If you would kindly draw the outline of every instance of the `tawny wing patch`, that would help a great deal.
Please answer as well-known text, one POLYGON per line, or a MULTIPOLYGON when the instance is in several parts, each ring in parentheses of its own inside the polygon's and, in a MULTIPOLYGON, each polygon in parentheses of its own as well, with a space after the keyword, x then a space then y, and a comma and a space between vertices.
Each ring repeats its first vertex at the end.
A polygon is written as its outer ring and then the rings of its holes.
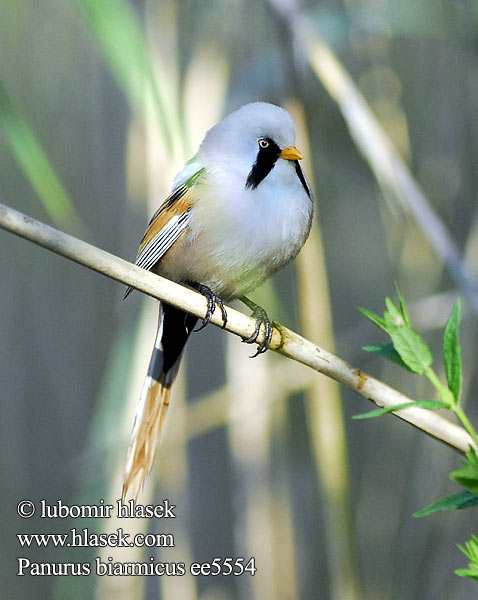
POLYGON ((174 191, 163 203, 153 216, 150 221, 141 242, 138 253, 136 265, 142 254, 146 248, 162 231, 174 217, 179 218, 187 212, 191 206, 191 197, 188 193, 191 188, 186 184, 183 184, 174 191))
MULTIPOLYGON (((165 201, 156 212, 151 219, 141 242, 135 262, 137 266, 149 270, 159 261, 187 227, 190 219, 191 197, 189 185, 183 184, 176 189, 165 201)), ((133 288, 129 287, 125 290, 123 298, 127 297, 133 288)))

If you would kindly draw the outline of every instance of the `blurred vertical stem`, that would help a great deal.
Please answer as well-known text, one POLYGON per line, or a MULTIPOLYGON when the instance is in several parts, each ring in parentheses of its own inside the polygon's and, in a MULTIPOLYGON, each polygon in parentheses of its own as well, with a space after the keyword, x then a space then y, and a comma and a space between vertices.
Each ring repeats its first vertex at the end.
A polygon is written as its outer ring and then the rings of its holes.
MULTIPOLYGON (((351 514, 347 452, 343 413, 338 384, 330 378, 316 376, 308 388, 307 405, 309 428, 318 475, 326 494, 326 515, 324 520, 327 533, 327 553, 331 585, 330 598, 334 600, 358 600, 360 596, 354 540, 353 520, 351 514)), ((334 347, 330 302, 323 246, 319 228, 314 226, 307 242, 297 259, 298 286, 297 290, 302 330, 307 338, 317 340, 333 351, 334 347)), ((288 107, 294 118, 304 155, 310 156, 302 105, 295 104, 288 107)), ((312 188, 311 171, 310 167, 307 171, 312 188)))
POLYGON ((236 500, 235 516, 236 524, 234 528, 235 550, 240 556, 254 556, 261 570, 261 576, 247 579, 242 578, 238 581, 240 598, 263 598, 272 592, 274 598, 280 597, 274 572, 273 547, 271 533, 272 527, 270 507, 270 497, 267 486, 267 469, 270 459, 271 397, 269 390, 273 387, 270 370, 270 359, 260 363, 249 360, 245 348, 229 337, 228 342, 226 371, 229 389, 228 400, 230 415, 228 432, 234 471, 234 496, 236 500), (254 418, 238 418, 241 412, 247 410, 252 414, 254 418))

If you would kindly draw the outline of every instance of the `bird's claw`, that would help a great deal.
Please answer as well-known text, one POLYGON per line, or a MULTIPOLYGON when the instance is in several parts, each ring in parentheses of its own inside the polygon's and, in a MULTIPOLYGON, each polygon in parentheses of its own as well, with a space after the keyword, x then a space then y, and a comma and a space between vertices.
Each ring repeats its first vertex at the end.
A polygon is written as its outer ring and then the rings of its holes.
POLYGON ((273 331, 273 325, 264 309, 256 305, 251 316, 256 319, 256 326, 252 335, 249 338, 241 340, 245 343, 255 343, 260 333, 261 326, 264 325, 264 340, 259 344, 255 353, 249 358, 254 358, 263 353, 269 348, 272 339, 273 331))
POLYGON ((201 330, 209 324, 217 304, 221 311, 223 322, 222 328, 224 329, 227 323, 227 313, 225 309, 223 301, 208 287, 202 284, 193 283, 192 286, 200 293, 206 297, 207 301, 207 309, 206 314, 202 321, 201 325, 193 331, 197 332, 201 330))

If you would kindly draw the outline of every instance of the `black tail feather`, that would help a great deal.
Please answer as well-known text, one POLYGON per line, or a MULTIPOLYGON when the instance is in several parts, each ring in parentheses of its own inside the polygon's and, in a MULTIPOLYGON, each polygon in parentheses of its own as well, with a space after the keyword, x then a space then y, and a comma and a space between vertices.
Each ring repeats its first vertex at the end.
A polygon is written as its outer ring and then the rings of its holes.
POLYGON ((167 304, 162 304, 161 308, 163 312, 162 317, 162 332, 161 339, 157 341, 149 366, 148 375, 166 387, 170 387, 176 376, 184 347, 197 322, 197 317, 193 316, 167 304))

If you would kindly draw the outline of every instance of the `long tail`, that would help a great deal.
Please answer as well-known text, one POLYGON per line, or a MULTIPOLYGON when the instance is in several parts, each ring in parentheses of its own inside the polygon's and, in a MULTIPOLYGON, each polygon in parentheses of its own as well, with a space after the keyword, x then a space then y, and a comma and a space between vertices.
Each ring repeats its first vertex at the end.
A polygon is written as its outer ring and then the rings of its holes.
POLYGON ((128 495, 136 499, 152 466, 156 447, 160 438, 169 405, 171 386, 176 376, 179 366, 183 349, 191 332, 196 324, 197 318, 171 306, 160 303, 159 312, 158 329, 148 371, 136 411, 135 421, 126 460, 123 482, 122 497, 124 501, 128 495))

